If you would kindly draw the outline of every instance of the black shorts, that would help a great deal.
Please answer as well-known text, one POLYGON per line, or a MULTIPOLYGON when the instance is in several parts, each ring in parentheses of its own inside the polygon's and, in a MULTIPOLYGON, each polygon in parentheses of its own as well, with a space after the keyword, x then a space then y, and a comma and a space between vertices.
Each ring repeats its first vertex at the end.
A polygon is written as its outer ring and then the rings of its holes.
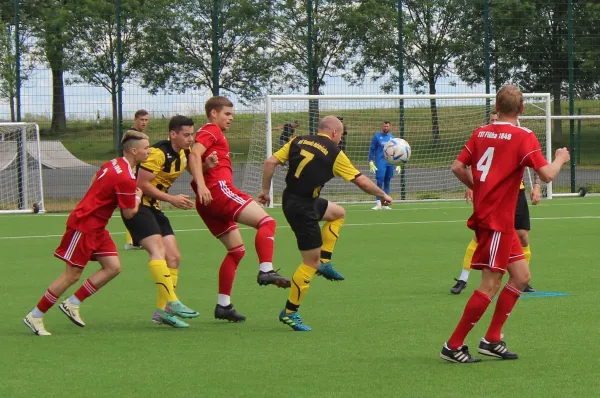
POLYGON ((321 198, 306 198, 283 192, 282 205, 283 212, 296 237, 298 249, 304 251, 320 248, 323 243, 321 233, 321 229, 319 223, 323 217, 328 207, 328 200, 321 198))
POLYGON ((530 230, 530 218, 529 211, 526 194, 523 188, 519 193, 517 205, 516 209, 514 225, 516 230, 530 230))
POLYGON ((174 235, 174 233, 169 220, 163 212, 154 208, 142 205, 140 205, 138 211, 135 216, 130 219, 126 219, 122 217, 124 223, 132 236, 134 242, 140 242, 145 238, 154 235, 159 235, 163 236, 174 235))

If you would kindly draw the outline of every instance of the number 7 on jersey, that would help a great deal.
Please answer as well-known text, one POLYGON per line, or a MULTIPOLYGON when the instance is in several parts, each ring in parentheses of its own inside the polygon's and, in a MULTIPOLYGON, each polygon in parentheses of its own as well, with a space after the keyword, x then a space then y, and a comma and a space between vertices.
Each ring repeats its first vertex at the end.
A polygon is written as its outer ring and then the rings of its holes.
POLYGON ((480 179, 481 182, 485 182, 487 176, 492 163, 495 147, 489 147, 484 153, 483 155, 477 163, 477 170, 482 172, 480 179))

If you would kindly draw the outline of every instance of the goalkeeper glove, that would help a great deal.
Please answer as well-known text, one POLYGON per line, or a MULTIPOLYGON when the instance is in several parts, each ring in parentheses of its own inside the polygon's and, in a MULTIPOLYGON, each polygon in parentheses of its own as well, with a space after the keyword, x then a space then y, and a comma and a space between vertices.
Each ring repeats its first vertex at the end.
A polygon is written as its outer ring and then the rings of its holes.
POLYGON ((400 175, 402 170, 402 167, 399 165, 395 167, 397 168, 395 169, 398 175, 400 175))
POLYGON ((369 161, 369 166, 370 172, 375 173, 375 172, 379 170, 378 169, 375 165, 373 161, 369 161))

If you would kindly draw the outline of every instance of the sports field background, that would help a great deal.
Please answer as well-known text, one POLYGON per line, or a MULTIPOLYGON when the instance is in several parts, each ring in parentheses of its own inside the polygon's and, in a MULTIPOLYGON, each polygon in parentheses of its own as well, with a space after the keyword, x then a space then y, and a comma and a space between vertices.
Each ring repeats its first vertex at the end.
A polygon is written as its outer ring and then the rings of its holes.
MULTIPOLYGON (((230 324, 214 320, 218 267, 225 252, 194 212, 169 212, 183 254, 178 292, 182 301, 202 314, 186 331, 150 323, 155 303, 155 288, 147 271, 147 253, 140 251, 121 252, 123 270, 120 276, 81 305, 86 328, 77 328, 55 307, 46 315, 46 326, 53 336, 37 338, 22 323, 23 316, 33 308, 51 281, 64 269, 63 263, 51 256, 64 230, 66 214, 0 216, 0 246, 4 272, 0 281, 1 317, 0 396, 88 397, 229 396, 386 396, 423 397, 446 396, 507 396, 584 397, 597 396, 600 386, 598 377, 598 314, 600 270, 598 263, 598 232, 600 224, 600 199, 587 197, 546 201, 531 207, 532 285, 539 291, 571 294, 562 298, 531 295, 519 301, 504 330, 508 347, 520 355, 519 361, 502 361, 484 357, 483 363, 464 365, 445 363, 438 358, 442 344, 450 335, 480 277, 475 271, 464 293, 455 297, 448 293, 460 271, 465 248, 472 234, 464 225, 471 208, 462 202, 395 203, 393 211, 370 212, 368 204, 347 206, 347 218, 333 260, 347 280, 336 284, 315 276, 300 313, 314 331, 300 334, 277 322, 289 291, 256 285, 257 261, 253 246, 253 230, 242 230, 248 252, 239 267, 232 302, 248 319, 244 324, 230 324)), ((269 211, 277 220, 275 267, 290 278, 300 261, 295 242, 279 208, 269 211)), ((484 334, 493 310, 493 305, 466 341, 475 356, 479 338, 484 334)), ((120 249, 124 243, 123 224, 115 217, 108 226, 120 249)), ((91 262, 83 276, 89 275, 98 265, 91 262)))

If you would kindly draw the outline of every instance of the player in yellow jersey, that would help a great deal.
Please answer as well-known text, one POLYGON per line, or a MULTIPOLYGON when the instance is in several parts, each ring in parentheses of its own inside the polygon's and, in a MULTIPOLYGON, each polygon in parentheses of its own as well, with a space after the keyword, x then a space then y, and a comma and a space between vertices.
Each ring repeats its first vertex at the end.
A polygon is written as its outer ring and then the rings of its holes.
MULTIPOLYGON (((148 252, 150 257, 149 270, 158 290, 157 307, 152 317, 153 323, 165 324, 178 328, 190 326, 176 317, 194 318, 200 315, 182 304, 176 295, 181 255, 169 220, 160 208, 160 201, 167 202, 180 209, 194 209, 194 204, 186 194, 171 195, 167 191, 186 168, 187 160, 194 137, 194 121, 188 117, 176 115, 169 122, 169 140, 160 141, 152 146, 148 160, 139 165, 137 176, 137 185, 143 192, 142 201, 139 212, 131 219, 124 219, 125 224, 135 240, 148 252)), ((211 154, 204 166, 206 170, 215 165, 218 160, 211 154)))
POLYGON ((336 116, 327 116, 321 120, 318 126, 318 135, 296 137, 290 141, 265 162, 262 181, 262 189, 258 199, 262 204, 269 204, 271 199, 269 193, 271 182, 276 166, 289 162, 282 202, 283 212, 295 235, 303 261, 293 276, 290 293, 284 309, 279 316, 280 321, 289 326, 295 331, 309 331, 312 329, 303 323, 298 311, 314 274, 320 272, 325 278, 329 275, 335 277, 339 275, 332 267, 330 259, 344 221, 345 211, 341 206, 320 197, 320 191, 327 182, 336 176, 352 182, 366 193, 380 196, 384 205, 391 204, 392 198, 356 169, 338 145, 343 134, 343 124, 336 116), (319 221, 325 221, 323 228, 319 227, 319 221))
MULTIPOLYGON (((529 243, 530 217, 525 190, 525 186, 522 181, 521 183, 515 216, 515 227, 528 265, 531 257, 531 251, 529 243)), ((471 271, 471 261, 476 248, 477 248, 477 243, 475 235, 467 247, 463 261, 463 269, 459 278, 455 279, 456 283, 449 291, 453 294, 460 294, 462 290, 466 288, 469 275, 471 271)), ((541 199, 541 182, 537 174, 535 174, 534 186, 531 192, 531 200, 533 205, 537 205, 541 199)), ((495 111, 490 114, 490 124, 498 120, 498 115, 495 111)), ((467 189, 465 196, 467 203, 472 200, 472 190, 467 189)), ((529 283, 523 291, 526 292, 536 292, 529 283)))
MULTIPOLYGON (((150 116, 148 111, 144 109, 140 109, 135 112, 134 117, 134 124, 129 130, 137 131, 143 133, 147 127, 150 119, 150 116)), ((125 244, 124 249, 127 250, 141 250, 142 248, 139 244, 139 242, 134 242, 129 230, 126 230, 125 244)))

